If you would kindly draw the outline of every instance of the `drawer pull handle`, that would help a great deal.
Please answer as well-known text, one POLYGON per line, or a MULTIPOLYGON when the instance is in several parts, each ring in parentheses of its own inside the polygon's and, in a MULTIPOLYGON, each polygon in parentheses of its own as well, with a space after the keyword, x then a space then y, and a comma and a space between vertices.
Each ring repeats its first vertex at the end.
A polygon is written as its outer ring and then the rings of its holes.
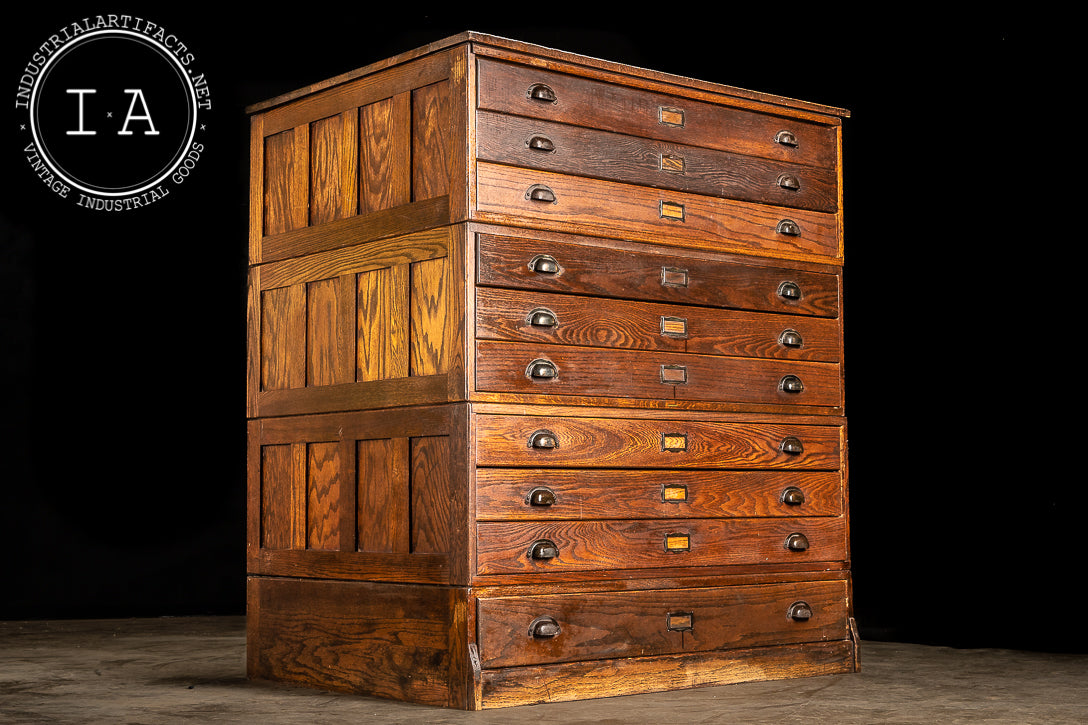
POLYGON ((802 293, 801 288, 795 283, 791 281, 785 281, 780 284, 777 292, 780 297, 786 300, 795 301, 801 299, 802 293))
POLYGON ((805 552, 809 547, 809 541, 802 533, 792 533, 785 539, 785 548, 790 551, 799 552, 805 552))
POLYGON ((785 375, 780 382, 780 389, 784 392, 792 394, 798 394, 804 391, 804 386, 802 381, 797 375, 785 375))
POLYGON ((693 612, 682 612, 671 612, 666 614, 666 626, 668 631, 693 631, 693 612))
POLYGON ((556 259, 548 255, 535 255, 530 261, 528 266, 531 270, 539 274, 544 274, 553 275, 559 273, 559 266, 556 259))
POLYGON ((561 634, 561 629, 558 623, 554 618, 547 616, 542 616, 533 620, 529 627, 529 635, 535 639, 548 639, 553 638, 561 634))
POLYGON ((534 560, 550 560, 558 557, 559 553, 557 545, 549 540, 544 539, 534 542, 531 546, 529 552, 530 558, 534 560))
POLYGON ((545 153, 554 153, 556 150, 555 144, 547 137, 542 135, 534 135, 527 140, 526 144, 530 150, 545 153))
POLYGON ((541 184, 533 184, 525 193, 526 200, 556 204, 557 198, 553 190, 546 186, 541 184))
POLYGON ((544 83, 535 83, 529 87, 526 93, 526 97, 530 100, 545 103, 557 104, 558 100, 555 91, 544 83))
POLYGON ((777 182, 778 186, 785 190, 794 191, 800 191, 800 180, 795 176, 787 174, 782 174, 778 177, 777 182))
POLYGON ((781 130, 775 135, 774 140, 778 144, 795 148, 799 145, 797 137, 790 130, 781 130))
POLYGON ((784 490, 781 497, 781 501, 787 505, 792 506, 797 506, 803 504, 805 501, 805 497, 803 491, 799 488, 795 486, 790 486, 784 490))
POLYGON ((525 375, 532 380, 552 380, 557 378, 559 373, 557 366, 549 360, 538 359, 531 362, 526 369, 525 375))
POLYGON ((800 333, 792 329, 786 329, 780 334, 779 341, 782 346, 793 348, 801 348, 803 345, 803 339, 800 333))
POLYGON ((549 507, 555 504, 556 500, 556 495, 552 490, 546 487, 536 487, 530 491, 525 500, 528 505, 535 507, 549 507))
POLYGON ((533 327, 542 328, 553 328, 558 326, 558 321, 554 312, 545 308, 536 308, 530 312, 526 320, 527 324, 533 327))
POLYGON ((789 236, 801 236, 801 229, 797 223, 788 219, 784 219, 779 222, 776 227, 776 231, 777 233, 789 236))
POLYGON ((559 447, 557 436, 552 432, 548 430, 538 430, 530 435, 527 443, 527 447, 539 450, 551 450, 559 447))
POLYGON ((807 621, 812 618, 813 614, 811 607, 805 601, 797 601, 790 605, 787 612, 788 618, 795 621, 807 621))
POLYGON ((792 455, 800 455, 803 451, 803 445, 800 439, 794 436, 788 436, 781 441, 779 448, 782 452, 792 455))

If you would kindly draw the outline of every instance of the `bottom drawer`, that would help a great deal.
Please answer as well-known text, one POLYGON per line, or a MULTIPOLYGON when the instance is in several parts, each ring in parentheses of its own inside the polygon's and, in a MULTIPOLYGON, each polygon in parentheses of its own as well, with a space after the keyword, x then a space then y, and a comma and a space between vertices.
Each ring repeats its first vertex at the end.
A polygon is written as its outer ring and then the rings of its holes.
POLYGON ((478 600, 479 651, 482 668, 488 668, 584 660, 697 652, 767 645, 848 639, 847 581, 835 580, 687 589, 581 593, 487 598, 478 600))

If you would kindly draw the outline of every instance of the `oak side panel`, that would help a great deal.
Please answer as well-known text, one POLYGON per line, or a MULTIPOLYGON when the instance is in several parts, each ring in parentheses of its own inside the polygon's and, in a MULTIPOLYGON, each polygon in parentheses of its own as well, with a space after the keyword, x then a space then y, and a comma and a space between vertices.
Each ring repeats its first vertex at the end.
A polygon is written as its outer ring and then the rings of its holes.
POLYGON ((358 274, 356 333, 356 380, 363 381, 407 377, 409 373, 409 265, 402 264, 365 272, 358 274))
POLYGON ((455 496, 465 494, 454 489, 450 474, 451 464, 450 440, 448 436, 430 436, 411 439, 411 552, 430 553, 449 553, 464 543, 452 541, 455 496))
POLYGON ((292 285, 287 287, 269 290, 261 295, 260 334, 261 390, 275 390, 304 387, 306 378, 305 361, 306 328, 305 285, 292 285))
POLYGON ((359 210, 362 215, 406 204, 411 200, 411 147, 410 143, 411 111, 410 93, 405 92, 365 105, 359 111, 360 166, 359 171, 359 210))
POLYGON ((338 550, 340 545, 340 499, 342 488, 342 467, 344 463, 340 457, 340 447, 338 443, 309 443, 307 447, 307 503, 305 512, 306 524, 306 549, 338 550))
POLYGON ((260 450, 260 544, 262 548, 275 549, 286 549, 292 547, 292 521, 297 505, 294 499, 294 483, 292 479, 292 445, 264 445, 260 450))
POLYGON ((411 353, 410 375, 421 376, 438 374, 446 371, 446 330, 448 310, 448 273, 449 265, 446 258, 440 258, 411 264, 411 353))
POLYGON ((452 140, 450 133, 450 93, 448 80, 412 90, 412 201, 448 195, 450 187, 449 148, 452 140))
POLYGON ((358 440, 357 476, 358 527, 357 538, 359 551, 408 553, 410 549, 410 510, 409 447, 407 438, 358 440))
POLYGON ((357 154, 358 114, 352 109, 337 115, 315 121, 310 125, 311 148, 310 159, 310 225, 317 225, 355 215, 357 206, 357 154))

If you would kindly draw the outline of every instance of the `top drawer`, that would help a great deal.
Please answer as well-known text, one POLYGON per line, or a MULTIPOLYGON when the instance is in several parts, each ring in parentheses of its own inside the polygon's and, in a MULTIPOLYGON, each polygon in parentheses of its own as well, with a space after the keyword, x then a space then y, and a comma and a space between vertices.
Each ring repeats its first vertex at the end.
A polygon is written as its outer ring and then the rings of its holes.
POLYGON ((813 166, 834 167, 837 162, 837 135, 835 127, 636 89, 530 67, 509 64, 481 58, 478 62, 478 105, 482 109, 613 131, 637 136, 813 166))

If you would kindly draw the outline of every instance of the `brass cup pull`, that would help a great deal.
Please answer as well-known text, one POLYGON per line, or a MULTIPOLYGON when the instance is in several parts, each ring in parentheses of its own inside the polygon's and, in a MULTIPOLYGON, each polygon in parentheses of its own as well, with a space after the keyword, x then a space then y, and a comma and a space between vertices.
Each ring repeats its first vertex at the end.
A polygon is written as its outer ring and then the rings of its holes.
POLYGON ((792 533, 785 540, 784 545, 787 550, 795 552, 805 552, 809 547, 809 541, 802 533, 792 533))
POLYGON ((791 604, 787 611, 788 618, 795 621, 807 621, 812 618, 813 614, 811 607, 805 601, 798 601, 791 604))
POLYGON ((549 507, 555 504, 556 500, 556 495, 552 490, 546 487, 537 487, 532 489, 526 497, 525 502, 529 505, 535 507, 549 507))
POLYGON ((775 135, 774 140, 778 144, 791 147, 796 147, 799 145, 797 137, 790 130, 781 130, 775 135))
POLYGON ((526 323, 532 327, 543 328, 553 328, 558 325, 558 321, 554 312, 545 308, 536 308, 530 312, 526 319, 526 323))
POLYGON ((797 506, 803 504, 805 501, 805 496, 802 490, 795 486, 790 486, 784 490, 781 497, 781 501, 787 505, 792 506, 797 506))
POLYGON ((557 198, 553 190, 545 185, 539 184, 533 184, 525 193, 525 198, 529 201, 557 204, 557 198))
POLYGON ((779 387, 784 392, 792 394, 798 394, 804 391, 804 386, 802 381, 797 375, 786 375, 781 379, 779 387))
POLYGON ((527 447, 539 450, 551 450, 559 447, 557 436, 551 431, 542 429, 534 432, 530 435, 527 443, 527 447))
POLYGON ((803 345, 803 339, 800 333, 792 329, 786 329, 779 335, 779 343, 785 347, 796 348, 801 348, 803 345))
POLYGON ((531 100, 536 102, 557 104, 557 96, 553 89, 544 83, 534 83, 526 92, 526 97, 531 100))
POLYGON ((777 185, 781 188, 790 191, 800 191, 800 182, 797 177, 789 174, 781 174, 777 180, 777 185))
POLYGON ((526 140, 526 146, 533 151, 543 153, 554 153, 556 149, 554 142, 546 136, 540 135, 535 135, 526 140))
POLYGON ((788 219, 784 219, 779 222, 776 227, 776 231, 777 233, 789 236, 801 236, 801 229, 797 223, 788 219))
POLYGON ((529 551, 529 555, 531 559, 541 561, 554 559, 558 557, 559 553, 557 545, 549 540, 543 539, 537 541, 532 544, 529 551))
POLYGON ((529 635, 535 639, 548 639, 553 638, 561 634, 561 629, 557 621, 553 618, 549 616, 540 616, 533 620, 529 627, 529 635))
POLYGON ((785 281, 780 284, 777 291, 778 295, 784 299, 793 301, 801 299, 802 293, 801 288, 795 283, 791 281, 785 281))
POLYGON ((782 452, 792 455, 798 455, 803 453, 803 445, 800 439, 794 436, 788 436, 781 441, 779 448, 782 452))
POLYGON ((526 369, 525 375, 532 380, 552 380, 557 378, 559 373, 557 366, 550 361, 542 359, 536 359, 529 364, 526 369))
POLYGON ((528 266, 534 272, 540 274, 553 275, 559 273, 559 266, 557 260, 549 255, 538 254, 531 259, 528 266))

